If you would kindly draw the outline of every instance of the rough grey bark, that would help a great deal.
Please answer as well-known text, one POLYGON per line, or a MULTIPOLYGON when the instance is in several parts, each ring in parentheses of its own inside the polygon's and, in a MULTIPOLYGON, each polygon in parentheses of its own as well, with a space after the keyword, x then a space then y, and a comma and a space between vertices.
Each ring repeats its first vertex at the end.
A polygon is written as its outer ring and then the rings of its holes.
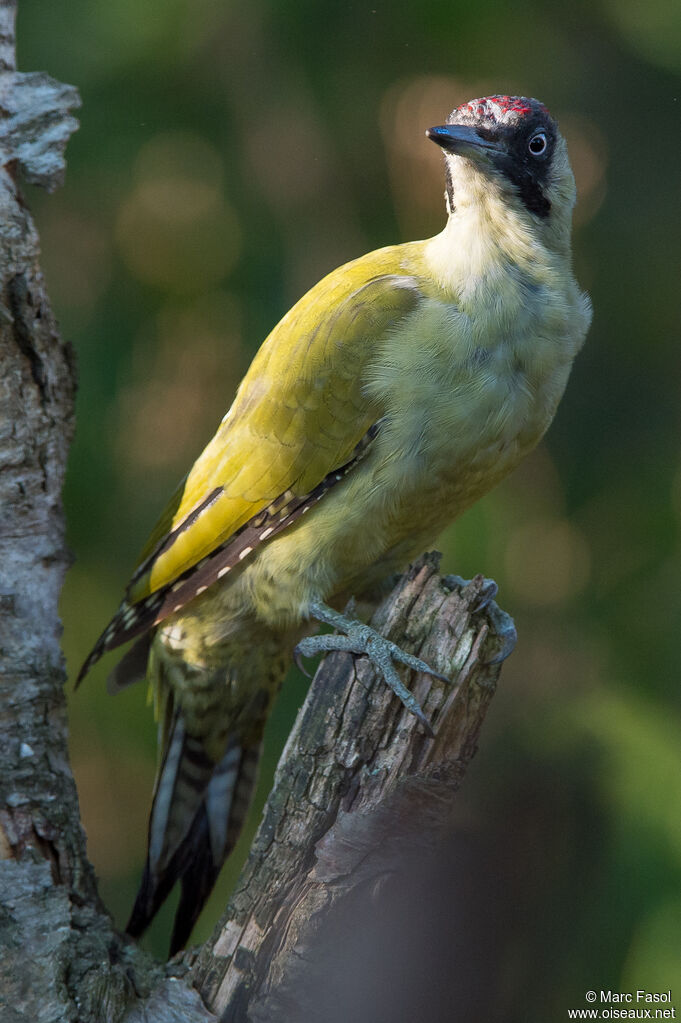
POLYGON ((352 906, 353 892, 379 890, 387 877, 399 875, 405 861, 436 846, 448 823, 452 796, 471 757, 500 666, 489 661, 509 631, 509 620, 492 604, 478 608, 485 581, 439 580, 434 555, 414 566, 376 615, 376 626, 453 678, 452 688, 423 676, 410 680, 438 734, 431 741, 364 662, 333 655, 319 669, 283 757, 252 852, 217 934, 204 948, 162 968, 114 930, 98 899, 94 874, 86 856, 75 787, 68 762, 63 660, 59 648, 58 597, 67 563, 60 493, 72 427, 75 374, 70 349, 60 339, 38 264, 38 237, 17 185, 19 173, 51 190, 63 180, 63 149, 76 124, 69 111, 79 104, 76 91, 41 74, 18 74, 14 66, 15 0, 0 0, 0 1017, 3 1023, 77 1021, 84 1023, 205 1023, 209 1019, 250 1020, 306 1018, 329 964, 318 953, 339 912, 352 906))
POLYGON ((15 1, 0 0, 0 1018, 6 1023, 17 1021, 116 1020, 137 986, 144 988, 149 967, 135 951, 133 968, 128 950, 113 934, 109 918, 98 901, 93 870, 87 860, 75 786, 68 762, 63 661, 59 646, 58 597, 69 560, 65 545, 61 495, 67 450, 72 435, 75 374, 70 348, 60 340, 38 263, 38 237, 17 183, 19 174, 51 190, 61 182, 64 173, 63 148, 77 124, 69 111, 79 103, 76 90, 41 73, 21 74, 15 71, 14 43, 15 1))

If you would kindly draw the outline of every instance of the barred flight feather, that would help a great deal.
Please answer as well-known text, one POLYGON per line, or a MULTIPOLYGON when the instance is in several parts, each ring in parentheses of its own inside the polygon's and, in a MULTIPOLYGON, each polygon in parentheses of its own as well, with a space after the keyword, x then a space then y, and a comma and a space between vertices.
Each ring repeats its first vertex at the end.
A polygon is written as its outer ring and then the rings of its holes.
POLYGON ((185 516, 180 523, 160 540, 149 555, 137 566, 131 578, 128 588, 132 587, 145 573, 159 556, 167 552, 181 535, 214 503, 223 492, 224 487, 216 487, 185 516))
MULTIPOLYGON (((104 653, 140 635, 180 609, 243 561, 262 543, 283 531, 320 501, 331 488, 344 479, 366 454, 380 427, 380 421, 370 428, 355 448, 350 459, 342 466, 332 471, 308 494, 299 496, 287 490, 236 531, 230 538, 180 575, 173 583, 133 604, 124 600, 114 618, 102 634, 80 671, 76 681, 77 686, 104 653)), ((191 517, 192 523, 206 507, 213 502, 221 491, 217 487, 183 522, 180 527, 156 548, 155 556, 165 549, 170 536, 176 537, 191 517)), ((145 570, 151 562, 145 559, 145 570)))

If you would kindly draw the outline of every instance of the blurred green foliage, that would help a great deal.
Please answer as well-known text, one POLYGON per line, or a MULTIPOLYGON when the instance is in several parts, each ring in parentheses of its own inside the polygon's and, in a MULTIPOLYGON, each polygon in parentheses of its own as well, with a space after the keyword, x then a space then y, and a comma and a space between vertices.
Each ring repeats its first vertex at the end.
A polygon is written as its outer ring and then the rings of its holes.
MULTIPOLYGON (((69 144, 67 186, 50 198, 31 190, 50 293, 64 333, 77 349, 80 374, 77 429, 66 492, 70 542, 77 559, 63 594, 64 645, 72 675, 115 608, 130 569, 161 506, 216 427, 260 341, 298 296, 332 267, 374 247, 439 231, 444 216, 440 159, 422 133, 461 101, 491 92, 531 94, 546 102, 567 133, 580 191, 575 238, 576 273, 593 298, 595 321, 548 439, 519 471, 441 538, 446 568, 467 576, 479 570, 499 580, 502 603, 515 616, 520 633, 456 808, 457 834, 474 851, 465 875, 450 878, 486 923, 482 946, 494 933, 493 957, 457 943, 460 967, 469 971, 480 1019, 545 1023, 582 1004, 587 988, 674 990, 681 1007, 681 782, 679 664, 681 468, 679 462, 679 208, 681 16, 673 0, 580 0, 560 7, 533 0, 383 2, 140 0, 21 0, 19 19, 20 69, 45 70, 82 91, 81 129, 69 144)), ((103 684, 109 661, 71 698, 72 752, 91 851, 107 903, 123 925, 142 868, 155 755, 154 721, 140 689, 109 698, 103 684)), ((306 681, 291 674, 272 721, 254 826, 306 681)), ((245 836, 194 936, 209 933, 249 844, 245 836)), ((148 939, 159 953, 165 946, 166 915, 148 939)))

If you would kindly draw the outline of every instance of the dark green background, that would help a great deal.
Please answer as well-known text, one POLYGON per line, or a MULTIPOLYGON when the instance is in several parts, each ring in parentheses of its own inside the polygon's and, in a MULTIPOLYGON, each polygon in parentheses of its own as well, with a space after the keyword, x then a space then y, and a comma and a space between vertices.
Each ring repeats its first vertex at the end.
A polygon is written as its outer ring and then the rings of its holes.
MULTIPOLYGON (((681 8, 674 0, 582 0, 554 7, 536 0, 462 2, 360 3, 191 0, 22 0, 18 25, 21 70, 44 69, 81 89, 81 128, 69 145, 67 185, 51 197, 29 190, 41 237, 50 293, 64 333, 77 349, 80 375, 78 424, 66 493, 70 543, 77 559, 63 594, 64 645, 72 675, 110 616, 156 515, 221 418, 252 355, 271 327, 301 293, 334 266, 369 249, 439 231, 444 217, 440 157, 422 133, 461 101, 492 92, 530 94, 544 100, 566 131, 580 191, 575 238, 575 270, 594 300, 595 320, 548 439, 514 476, 461 520, 441 541, 446 568, 467 576, 479 570, 499 580, 501 604, 515 615, 521 640, 504 674, 457 808, 456 842, 466 851, 446 881, 466 902, 466 912, 448 922, 456 953, 447 969, 468 976, 475 1019, 541 1022, 563 1019, 590 988, 674 990, 681 1010, 681 754, 679 750, 679 525, 681 510, 679 431, 679 208, 681 8)), ((155 753, 154 723, 141 688, 110 699, 103 688, 109 659, 71 700, 72 752, 91 851, 110 910, 124 924, 142 864, 155 753)), ((304 691, 304 679, 290 677, 272 723, 254 828, 279 751, 304 691)), ((242 842, 195 934, 208 934, 248 845, 242 842)), ((151 933, 152 947, 163 949, 167 917, 151 933)))

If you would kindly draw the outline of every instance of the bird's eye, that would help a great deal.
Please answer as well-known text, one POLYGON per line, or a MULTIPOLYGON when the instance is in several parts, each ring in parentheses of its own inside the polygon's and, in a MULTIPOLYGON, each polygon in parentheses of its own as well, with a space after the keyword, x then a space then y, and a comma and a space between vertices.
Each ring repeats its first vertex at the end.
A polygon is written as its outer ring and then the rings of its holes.
POLYGON ((543 132, 535 133, 530 140, 528 146, 530 153, 534 156, 540 156, 544 154, 548 145, 548 140, 546 134, 543 132))

